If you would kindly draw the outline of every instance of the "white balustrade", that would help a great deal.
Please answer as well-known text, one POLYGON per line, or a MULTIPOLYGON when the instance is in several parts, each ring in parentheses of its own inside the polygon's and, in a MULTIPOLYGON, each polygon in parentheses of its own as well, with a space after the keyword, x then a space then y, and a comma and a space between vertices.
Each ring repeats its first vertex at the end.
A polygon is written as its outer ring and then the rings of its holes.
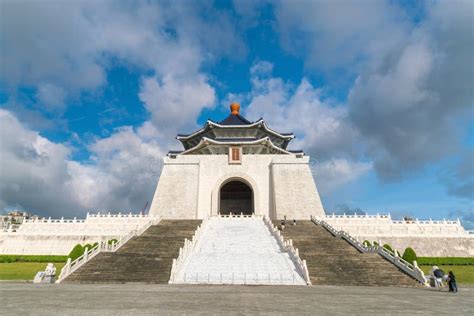
POLYGON ((427 280, 422 270, 420 269, 415 261, 411 264, 402 258, 399 257, 397 251, 393 252, 381 246, 379 240, 379 245, 370 246, 366 246, 355 238, 346 232, 341 230, 336 229, 326 222, 319 220, 315 217, 311 215, 311 220, 316 224, 322 226, 335 236, 343 238, 362 253, 371 252, 376 252, 403 271, 417 280, 422 284, 427 285, 427 280))
POLYGON ((282 249, 284 249, 289 254, 291 259, 303 277, 307 285, 311 285, 308 268, 307 267, 306 260, 302 260, 299 256, 299 252, 297 248, 294 247, 291 239, 285 241, 280 231, 275 226, 269 218, 263 217, 264 222, 268 227, 271 233, 277 241, 282 249))
POLYGON ((209 217, 206 217, 201 224, 196 230, 191 240, 185 238, 184 246, 179 249, 179 254, 177 258, 173 259, 169 282, 167 283, 171 284, 175 281, 178 274, 184 266, 185 263, 193 249, 196 247, 201 236, 209 221, 209 217))

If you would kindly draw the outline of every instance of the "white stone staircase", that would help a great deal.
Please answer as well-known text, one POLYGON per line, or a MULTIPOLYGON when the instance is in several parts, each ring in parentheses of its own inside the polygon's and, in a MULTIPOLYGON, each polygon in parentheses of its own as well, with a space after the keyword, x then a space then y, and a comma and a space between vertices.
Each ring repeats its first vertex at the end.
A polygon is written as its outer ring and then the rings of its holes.
POLYGON ((289 253, 287 249, 283 248, 262 217, 250 216, 212 217, 207 221, 193 247, 182 263, 181 267, 177 270, 172 283, 203 284, 268 284, 303 285, 307 284, 289 253))

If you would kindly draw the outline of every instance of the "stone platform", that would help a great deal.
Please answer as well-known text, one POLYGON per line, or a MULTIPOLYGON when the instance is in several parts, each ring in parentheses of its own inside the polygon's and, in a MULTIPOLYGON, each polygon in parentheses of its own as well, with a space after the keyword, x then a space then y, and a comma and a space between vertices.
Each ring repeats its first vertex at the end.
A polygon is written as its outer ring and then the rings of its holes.
POLYGON ((182 285, 148 285, 140 284, 106 285, 78 284, 43 285, 0 283, 0 315, 7 315, 164 315, 199 315, 220 314, 231 315, 254 314, 341 315, 393 315, 430 314, 472 315, 474 311, 474 288, 461 288, 458 294, 415 288, 312 286, 308 287, 296 286, 224 286, 182 285))

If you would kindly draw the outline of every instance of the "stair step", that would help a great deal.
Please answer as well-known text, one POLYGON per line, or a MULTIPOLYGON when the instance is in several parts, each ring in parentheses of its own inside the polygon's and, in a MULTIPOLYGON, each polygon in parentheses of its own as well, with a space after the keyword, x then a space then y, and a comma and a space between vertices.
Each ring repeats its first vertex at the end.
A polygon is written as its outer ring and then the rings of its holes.
MULTIPOLYGON (((393 286, 417 286, 418 282, 376 253, 361 253, 344 239, 334 236, 322 226, 315 225, 312 221, 298 221, 294 227, 289 221, 282 233, 284 239, 292 239, 294 247, 298 249, 301 258, 306 260, 309 274, 312 284, 341 285, 393 286)), ((274 226, 279 226, 281 221, 274 221, 274 226)))
POLYGON ((162 220, 156 225, 150 227, 140 236, 135 236, 115 252, 105 252, 99 254, 77 270, 64 280, 65 283, 127 283, 131 282, 142 283, 157 283, 166 284, 169 280, 173 259, 177 257, 179 253, 179 248, 183 246, 186 238, 191 239, 202 220, 162 220))

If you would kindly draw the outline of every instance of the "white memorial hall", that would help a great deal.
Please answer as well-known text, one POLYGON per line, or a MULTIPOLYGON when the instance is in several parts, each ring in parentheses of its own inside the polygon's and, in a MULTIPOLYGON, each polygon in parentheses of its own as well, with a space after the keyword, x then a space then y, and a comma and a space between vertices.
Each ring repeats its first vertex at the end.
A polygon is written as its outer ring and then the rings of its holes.
POLYGON ((419 256, 445 257, 450 256, 461 257, 474 256, 474 235, 465 230, 459 220, 394 220, 387 214, 365 215, 343 215, 326 214, 316 186, 318 178, 313 176, 309 163, 311 158, 301 150, 289 150, 288 145, 295 136, 291 133, 281 133, 276 126, 268 126, 263 118, 252 123, 241 115, 239 103, 232 103, 229 116, 219 122, 208 120, 202 128, 190 134, 176 136, 183 147, 181 151, 170 151, 163 161, 163 166, 148 214, 96 213, 87 214, 86 219, 47 219, 25 220, 18 228, 0 231, 0 254, 35 255, 67 255, 76 244, 89 245, 83 255, 75 260, 69 260, 57 277, 59 283, 124 283, 128 282, 206 284, 361 285, 419 286, 428 280, 415 262, 404 261, 399 254, 407 247, 413 248, 419 256), (380 246, 390 244, 394 251, 380 246))

